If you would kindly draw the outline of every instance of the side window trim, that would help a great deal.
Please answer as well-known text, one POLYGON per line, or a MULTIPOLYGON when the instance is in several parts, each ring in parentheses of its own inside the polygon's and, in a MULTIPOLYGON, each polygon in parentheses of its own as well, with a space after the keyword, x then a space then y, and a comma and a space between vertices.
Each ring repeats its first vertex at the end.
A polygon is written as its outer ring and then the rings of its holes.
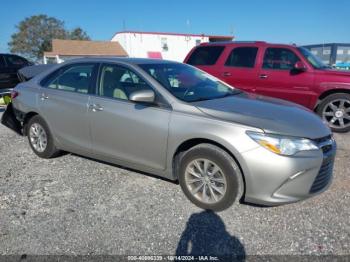
POLYGON ((94 65, 92 72, 92 75, 90 84, 88 90, 88 95, 90 95, 94 94, 96 86, 97 86, 98 75, 100 66, 100 63, 99 63, 93 62, 95 63, 90 63, 94 65))
POLYGON ((266 54, 269 49, 282 49, 287 50, 294 54, 296 58, 300 61, 302 61, 301 57, 293 50, 289 48, 285 47, 266 47, 264 51, 263 52, 261 68, 263 70, 281 71, 286 72, 290 71, 293 68, 288 69, 276 68, 268 68, 264 67, 264 62, 266 54))

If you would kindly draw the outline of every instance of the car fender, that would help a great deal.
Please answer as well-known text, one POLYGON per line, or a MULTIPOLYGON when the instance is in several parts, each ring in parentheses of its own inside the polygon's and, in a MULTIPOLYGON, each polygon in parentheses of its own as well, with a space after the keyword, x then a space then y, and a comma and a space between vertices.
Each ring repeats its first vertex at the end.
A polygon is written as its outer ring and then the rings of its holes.
POLYGON ((188 141, 195 141, 211 142, 214 144, 218 145, 230 153, 237 161, 243 170, 247 170, 244 160, 241 156, 242 152, 248 151, 256 148, 259 145, 246 135, 247 130, 259 132, 263 131, 257 128, 244 126, 239 124, 223 121, 208 117, 196 116, 178 112, 174 112, 172 115, 169 126, 168 148, 167 153, 167 172, 169 176, 174 176, 173 164, 174 156, 178 153, 179 147, 188 141))

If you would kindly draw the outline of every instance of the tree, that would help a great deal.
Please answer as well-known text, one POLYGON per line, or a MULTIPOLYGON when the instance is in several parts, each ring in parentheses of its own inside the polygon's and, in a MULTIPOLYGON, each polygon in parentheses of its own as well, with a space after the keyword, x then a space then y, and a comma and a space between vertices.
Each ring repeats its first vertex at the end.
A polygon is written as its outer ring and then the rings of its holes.
POLYGON ((65 29, 64 22, 53 17, 49 17, 46 15, 36 15, 23 19, 16 27, 18 31, 11 36, 11 40, 8 44, 11 52, 20 54, 34 60, 40 59, 45 51, 51 51, 52 47, 51 45, 52 39, 63 39, 86 40, 90 39, 86 32, 79 27, 69 31, 65 29))
POLYGON ((69 32, 69 39, 74 40, 90 40, 90 38, 84 30, 79 27, 76 28, 69 32))

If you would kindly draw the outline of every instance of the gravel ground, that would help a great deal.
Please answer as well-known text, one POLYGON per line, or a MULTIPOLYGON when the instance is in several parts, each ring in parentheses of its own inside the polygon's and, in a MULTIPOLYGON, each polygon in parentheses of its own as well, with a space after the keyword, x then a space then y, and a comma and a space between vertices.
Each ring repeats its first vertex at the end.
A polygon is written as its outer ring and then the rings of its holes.
POLYGON ((192 251, 214 254, 279 255, 314 254, 341 255, 350 254, 350 173, 349 165, 350 153, 350 134, 335 134, 339 149, 336 160, 333 184, 328 191, 314 198, 298 203, 272 208, 264 208, 246 205, 239 205, 217 214, 205 212, 192 205, 185 197, 177 184, 157 178, 69 154, 52 160, 44 160, 37 157, 32 153, 26 139, 0 125, 0 254, 49 254, 62 255, 112 254, 169 255, 186 253, 188 244, 192 245, 192 251))

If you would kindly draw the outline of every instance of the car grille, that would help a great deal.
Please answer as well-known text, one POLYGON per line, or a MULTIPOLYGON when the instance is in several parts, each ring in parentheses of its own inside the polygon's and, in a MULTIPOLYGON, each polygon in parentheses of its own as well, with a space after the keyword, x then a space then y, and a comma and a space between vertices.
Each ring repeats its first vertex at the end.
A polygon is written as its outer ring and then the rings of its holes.
POLYGON ((321 148, 323 152, 323 153, 327 153, 332 150, 333 146, 331 145, 325 145, 321 148))
POLYGON ((324 159, 318 174, 315 179, 310 189, 310 193, 315 193, 320 191, 326 187, 329 183, 332 178, 333 169, 334 161, 334 156, 331 152, 333 148, 334 145, 333 140, 331 136, 329 136, 322 138, 313 140, 319 145, 319 146, 322 150, 324 155, 324 159))

